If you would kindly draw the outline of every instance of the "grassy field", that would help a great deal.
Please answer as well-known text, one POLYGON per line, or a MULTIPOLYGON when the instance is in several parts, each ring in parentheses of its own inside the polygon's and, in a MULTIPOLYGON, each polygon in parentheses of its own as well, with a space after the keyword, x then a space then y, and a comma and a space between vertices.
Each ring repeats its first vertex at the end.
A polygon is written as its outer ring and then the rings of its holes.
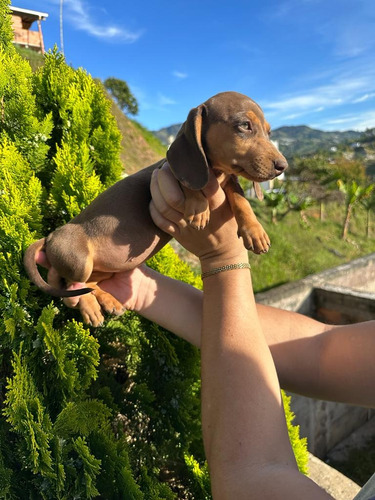
MULTIPOLYGON (((272 243, 269 253, 264 255, 255 255, 250 252, 250 261, 252 268, 253 283, 255 292, 265 291, 281 284, 301 279, 309 275, 350 261, 375 251, 375 226, 371 228, 370 237, 366 239, 366 214, 364 209, 358 208, 351 222, 349 234, 346 241, 341 239, 342 225, 344 218, 344 205, 329 204, 325 211, 325 220, 320 221, 318 209, 313 207, 306 212, 308 225, 303 223, 299 214, 292 211, 276 224, 272 224, 270 210, 263 204, 252 200, 252 204, 258 214, 258 218, 269 235, 272 243)), ((195 258, 176 245, 175 247, 183 260, 187 261, 195 272, 199 273, 199 264, 195 258)))
MULTIPOLYGON (((255 291, 259 292, 284 283, 297 280, 314 273, 339 265, 375 251, 375 227, 371 228, 370 236, 366 239, 366 214, 364 209, 358 209, 351 222, 349 234, 346 241, 341 239, 342 225, 344 218, 344 206, 332 204, 326 207, 325 220, 321 221, 317 209, 312 208, 306 213, 308 225, 303 224, 299 214, 294 212, 289 213, 284 219, 276 224, 270 223, 270 216, 266 209, 258 216, 270 236, 272 244, 270 251, 267 255, 258 256, 252 255, 250 258, 255 291)), ((259 207, 256 212, 260 213, 259 207)))

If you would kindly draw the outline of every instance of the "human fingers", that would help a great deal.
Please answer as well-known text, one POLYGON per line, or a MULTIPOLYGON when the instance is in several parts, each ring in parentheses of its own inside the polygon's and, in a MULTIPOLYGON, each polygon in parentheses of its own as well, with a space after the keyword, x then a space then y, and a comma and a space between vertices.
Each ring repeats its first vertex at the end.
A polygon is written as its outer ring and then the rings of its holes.
POLYGON ((185 227, 186 223, 181 212, 173 208, 174 207, 169 204, 177 202, 180 195, 175 193, 169 196, 168 191, 168 184, 170 185, 172 190, 176 191, 174 184, 170 180, 168 174, 166 175, 159 170, 155 170, 151 178, 150 189, 152 197, 149 207, 151 217, 156 225, 165 232, 174 235, 178 232, 178 227, 185 227))
POLYGON ((174 223, 170 220, 162 215, 162 214, 159 210, 155 205, 153 198, 149 205, 149 209, 150 215, 155 225, 159 228, 166 233, 171 234, 169 235, 174 236, 179 232, 178 225, 174 223))
MULTIPOLYGON (((155 206, 168 218, 181 226, 181 224, 186 218, 182 219, 179 214, 184 214, 186 202, 185 195, 180 185, 169 166, 168 162, 165 162, 162 167, 154 172, 154 181, 156 177, 158 192, 155 191, 155 202, 155 206)), ((209 201, 212 210, 219 207, 224 203, 226 198, 217 178, 212 169, 209 169, 209 176, 207 185, 201 190, 209 201)), ((153 198, 154 194, 152 190, 153 198)))
POLYGON ((178 181, 172 172, 168 162, 165 162, 161 168, 157 170, 155 176, 157 180, 160 192, 163 198, 170 207, 174 209, 174 210, 183 214, 185 209, 185 196, 178 181))
POLYGON ((220 206, 225 202, 225 194, 223 190, 220 185, 218 180, 211 168, 209 171, 209 177, 208 182, 202 190, 203 193, 209 201, 210 209, 214 210, 220 206))

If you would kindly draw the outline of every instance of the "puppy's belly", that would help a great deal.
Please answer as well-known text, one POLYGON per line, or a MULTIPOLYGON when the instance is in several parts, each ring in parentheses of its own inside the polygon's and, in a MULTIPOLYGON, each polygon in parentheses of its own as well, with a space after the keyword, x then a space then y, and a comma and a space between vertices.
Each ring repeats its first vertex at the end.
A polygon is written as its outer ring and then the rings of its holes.
POLYGON ((170 237, 166 235, 159 236, 154 235, 153 239, 146 242, 144 240, 140 242, 135 238, 131 243, 119 244, 114 244, 108 241, 96 241, 95 250, 93 253, 93 271, 108 272, 112 273, 130 270, 136 267, 145 261, 150 257, 156 253, 169 241, 170 237))

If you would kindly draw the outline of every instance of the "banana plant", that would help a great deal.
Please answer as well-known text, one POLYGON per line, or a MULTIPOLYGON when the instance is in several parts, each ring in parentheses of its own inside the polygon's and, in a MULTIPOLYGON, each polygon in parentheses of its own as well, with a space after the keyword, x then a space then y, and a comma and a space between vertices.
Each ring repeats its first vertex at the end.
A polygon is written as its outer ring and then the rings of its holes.
POLYGON ((294 194, 290 194, 287 198, 288 206, 291 211, 299 212, 302 224, 306 227, 309 225, 306 214, 306 210, 314 204, 315 200, 308 196, 301 196, 294 194))
POLYGON ((375 184, 371 184, 365 187, 358 185, 356 181, 352 180, 351 182, 345 182, 340 179, 337 182, 340 191, 345 194, 345 198, 346 212, 342 233, 342 239, 345 240, 348 233, 350 220, 353 212, 354 207, 360 202, 368 197, 369 197, 375 186, 375 184))
POLYGON ((287 206, 285 193, 278 191, 273 191, 269 192, 264 192, 264 201, 267 206, 271 208, 271 220, 273 224, 277 224, 277 217, 287 206))
POLYGON ((362 200, 361 199, 361 203, 365 209, 367 214, 366 221, 366 237, 368 238, 370 234, 371 217, 371 213, 375 211, 375 189, 371 192, 371 196, 367 197, 362 200))

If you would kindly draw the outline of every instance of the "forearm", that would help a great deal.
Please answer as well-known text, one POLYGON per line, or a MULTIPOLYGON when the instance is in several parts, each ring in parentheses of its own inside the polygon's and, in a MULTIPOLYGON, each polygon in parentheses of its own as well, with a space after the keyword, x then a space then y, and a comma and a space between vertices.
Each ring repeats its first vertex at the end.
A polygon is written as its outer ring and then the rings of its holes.
POLYGON ((201 334, 202 308, 202 291, 192 286, 178 280, 172 279, 144 266, 143 273, 144 273, 143 288, 141 295, 141 299, 136 306, 136 311, 143 316, 151 321, 155 322, 161 326, 194 345, 200 347, 201 334))
POLYGON ((375 365, 372 360, 372 355, 375 350, 375 321, 345 325, 326 325, 306 316, 296 313, 258 304, 257 308, 263 331, 272 354, 280 381, 281 387, 292 392, 315 398, 352 404, 375 408, 375 392, 372 386, 372 382, 375 377, 375 365))
POLYGON ((278 381, 272 358, 258 321, 249 272, 245 270, 235 270, 204 279, 204 291, 201 353, 202 363, 202 423, 205 448, 212 479, 213 495, 215 499, 248 498, 250 490, 255 498, 274 498, 274 494, 284 498, 299 498, 303 487, 304 498, 330 498, 298 472, 288 436, 278 381))
POLYGON ((207 459, 213 476, 219 478, 224 473, 231 474, 231 470, 256 467, 260 463, 277 462, 281 461, 295 465, 291 448, 287 438, 285 421, 277 378, 271 355, 261 331, 252 297, 252 290, 247 270, 236 270, 221 273, 205 279, 204 286, 201 356, 202 362, 202 413, 203 433, 207 459))
MULTIPOLYGON (((366 406, 375 407, 375 393, 368 385, 375 377, 375 365, 370 358, 375 349, 375 321, 362 324, 339 326, 329 326, 303 315, 263 305, 257 304, 257 310, 264 336, 270 349, 280 382, 281 388, 303 395, 321 399, 333 400, 366 406), (350 366, 351 370, 343 370, 342 366, 350 366)), ((182 282, 168 278, 144 266, 144 279, 142 283, 143 288, 135 310, 148 319, 155 322, 200 348, 201 340, 202 310, 203 296, 202 291, 182 282)))

